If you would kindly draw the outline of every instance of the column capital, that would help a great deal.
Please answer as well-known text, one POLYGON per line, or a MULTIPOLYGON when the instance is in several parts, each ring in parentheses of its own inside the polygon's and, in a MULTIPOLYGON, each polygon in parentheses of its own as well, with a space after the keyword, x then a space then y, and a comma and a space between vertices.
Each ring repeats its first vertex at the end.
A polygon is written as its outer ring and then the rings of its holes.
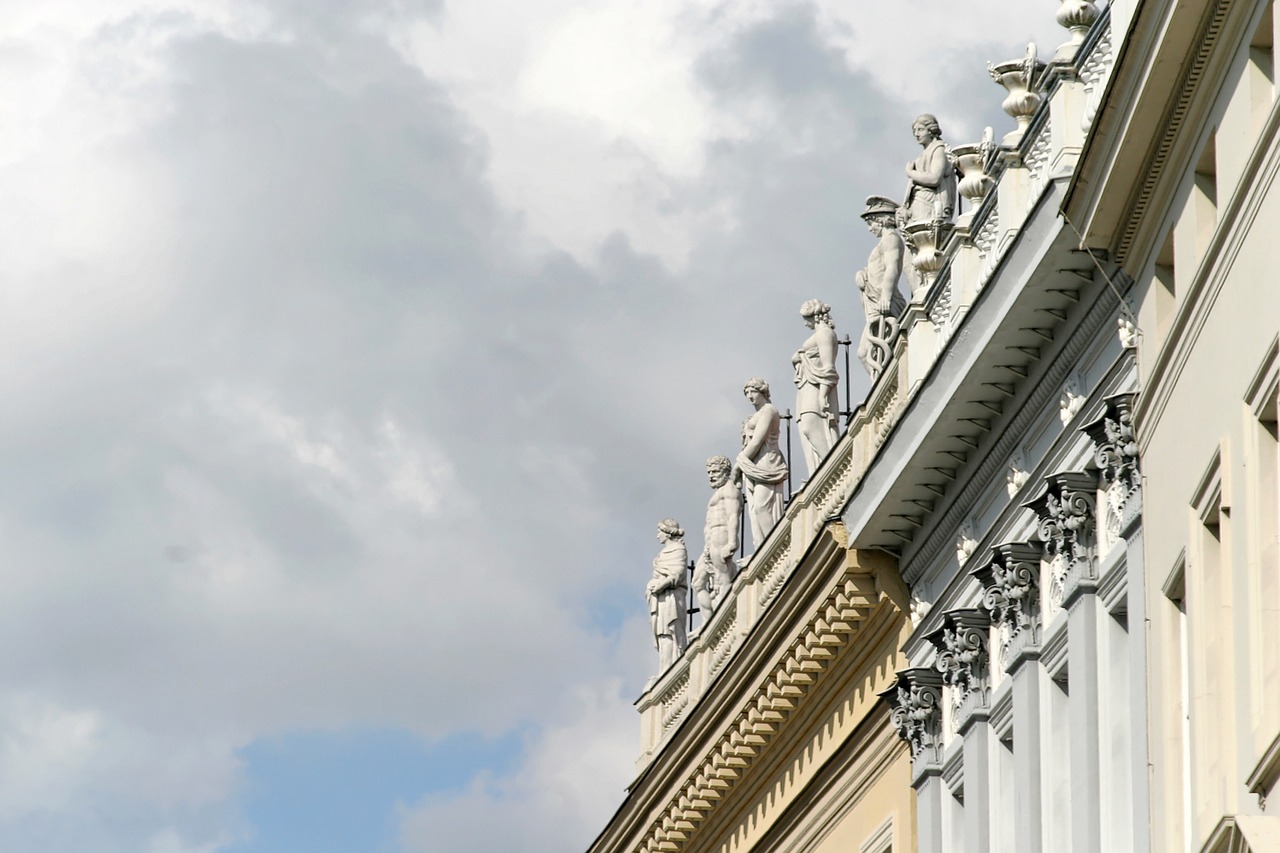
POLYGON ((957 728, 962 734, 976 715, 984 717, 990 705, 989 653, 990 617, 986 610, 975 608, 951 610, 944 614, 942 627, 926 637, 937 649, 936 666, 949 692, 957 728))
POLYGON ((917 774, 926 769, 940 767, 942 753, 941 710, 943 677, 934 667, 916 667, 898 671, 895 683, 888 689, 879 694, 887 701, 892 711, 891 718, 901 738, 909 744, 917 774))
POLYGON ((1133 408, 1136 397, 1134 391, 1105 397, 1103 414, 1096 420, 1080 428, 1094 444, 1094 461, 1099 470, 1100 487, 1107 492, 1106 526, 1113 542, 1141 515, 1142 487, 1139 453, 1134 431, 1133 408))
POLYGON ((1038 534, 1047 556, 1055 560, 1049 598, 1055 605, 1068 606, 1077 593, 1092 590, 1096 585, 1096 497, 1099 479, 1095 473, 1084 471, 1064 471, 1046 476, 1035 498, 1023 505, 1035 513, 1039 521, 1038 534))
POLYGON ((970 573, 984 588, 983 606, 1003 636, 1000 648, 1002 665, 1010 671, 1023 656, 1038 654, 1040 638, 1040 565, 1042 546, 1038 543, 1008 542, 993 546, 990 558, 970 573))

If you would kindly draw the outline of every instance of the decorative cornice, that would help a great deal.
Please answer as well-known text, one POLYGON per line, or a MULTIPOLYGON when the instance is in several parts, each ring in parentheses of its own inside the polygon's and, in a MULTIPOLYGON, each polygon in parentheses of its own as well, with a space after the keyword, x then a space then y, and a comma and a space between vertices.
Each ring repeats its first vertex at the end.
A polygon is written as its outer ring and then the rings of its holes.
POLYGON ((1232 5, 1232 0, 1215 0, 1195 41, 1195 53, 1174 90, 1179 94, 1159 126, 1162 130, 1154 148, 1141 172, 1146 178, 1139 184, 1136 197, 1124 222, 1123 230, 1116 248, 1116 261, 1122 265, 1127 261, 1138 231, 1147 218, 1147 212, 1160 181, 1164 179, 1167 165, 1175 143, 1182 136, 1184 123, 1232 5))
MULTIPOLYGON (((860 561, 853 552, 842 552, 843 568, 789 647, 740 712, 696 763, 695 769, 671 797, 636 849, 645 853, 677 853, 688 848, 719 802, 730 795, 813 692, 815 687, 844 651, 852 647, 881 602, 874 568, 860 561)), ((843 544, 843 534, 836 538, 843 544)))

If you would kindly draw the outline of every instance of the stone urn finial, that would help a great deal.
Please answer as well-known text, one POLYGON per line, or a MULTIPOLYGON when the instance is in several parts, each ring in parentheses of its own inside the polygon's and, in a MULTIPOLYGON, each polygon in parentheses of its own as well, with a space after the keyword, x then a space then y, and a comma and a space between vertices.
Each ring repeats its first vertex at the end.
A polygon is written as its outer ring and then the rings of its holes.
POLYGON ((1069 63, 1074 60, 1089 30, 1101 14, 1096 5, 1088 0, 1060 0, 1060 6, 1055 17, 1058 24, 1070 31, 1070 39, 1058 47, 1053 58, 1054 63, 1069 63))
POLYGON ((959 217, 957 225, 967 225, 990 191, 995 186, 995 181, 987 172, 990 154, 994 146, 994 133, 991 127, 987 127, 981 142, 961 145, 951 150, 957 170, 961 176, 958 186, 958 193, 969 202, 970 209, 959 217))
POLYGON ((1034 90, 1046 67, 1045 63, 1038 59, 1035 43, 1031 43, 1024 58, 989 65, 988 69, 992 78, 1006 89, 1007 95, 1002 104, 1002 109, 1016 121, 1017 127, 1003 137, 1002 144, 1006 147, 1013 148, 1018 146, 1026 132, 1034 115, 1044 99, 1034 90))

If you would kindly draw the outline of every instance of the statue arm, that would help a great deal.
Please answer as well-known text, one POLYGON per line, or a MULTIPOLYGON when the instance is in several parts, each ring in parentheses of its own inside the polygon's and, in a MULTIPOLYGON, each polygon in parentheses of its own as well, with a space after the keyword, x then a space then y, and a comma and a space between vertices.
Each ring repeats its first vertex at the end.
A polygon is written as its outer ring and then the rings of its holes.
POLYGON ((726 551, 722 559, 728 559, 736 553, 740 545, 738 536, 739 526, 739 520, 743 499, 741 491, 736 487, 730 487, 730 499, 725 502, 726 508, 725 513, 727 522, 726 526, 729 531, 726 544, 726 551))
POLYGON ((760 409, 758 413, 765 417, 758 417, 751 432, 746 438, 742 453, 748 460, 754 460, 762 450, 767 440, 771 427, 778 422, 779 418, 776 408, 769 404, 760 409))
POLYGON ((824 368, 835 368, 836 358, 838 350, 838 341, 834 331, 826 327, 822 327, 827 331, 818 335, 817 347, 820 364, 824 368))
POLYGON ((934 145, 924 155, 925 169, 915 169, 914 162, 907 167, 907 173, 912 182, 930 188, 935 189, 940 186, 946 173, 947 161, 945 148, 941 145, 934 145))

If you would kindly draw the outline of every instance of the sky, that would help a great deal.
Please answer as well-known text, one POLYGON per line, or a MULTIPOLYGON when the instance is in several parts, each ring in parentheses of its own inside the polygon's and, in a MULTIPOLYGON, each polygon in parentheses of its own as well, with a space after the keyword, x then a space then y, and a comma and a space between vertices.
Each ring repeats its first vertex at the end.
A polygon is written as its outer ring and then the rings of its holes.
MULTIPOLYGON (((381 853, 385 851, 562 851, 586 848, 621 802, 639 751, 639 718, 632 704, 657 666, 644 600, 659 518, 676 516, 700 549, 708 455, 736 451, 747 377, 765 377, 783 409, 793 404, 789 356, 807 335, 797 309, 813 296, 831 303, 838 333, 859 336, 863 318, 853 278, 873 244, 858 216, 868 194, 902 195, 915 114, 934 111, 951 145, 1013 128, 985 64, 1021 56, 1032 38, 1048 53, 1067 36, 1052 20, 1057 5, 913 0, 417 0, 0 0, 0 700, 0 849, 13 853, 381 853)), ((854 403, 868 385, 854 361, 854 403)))

